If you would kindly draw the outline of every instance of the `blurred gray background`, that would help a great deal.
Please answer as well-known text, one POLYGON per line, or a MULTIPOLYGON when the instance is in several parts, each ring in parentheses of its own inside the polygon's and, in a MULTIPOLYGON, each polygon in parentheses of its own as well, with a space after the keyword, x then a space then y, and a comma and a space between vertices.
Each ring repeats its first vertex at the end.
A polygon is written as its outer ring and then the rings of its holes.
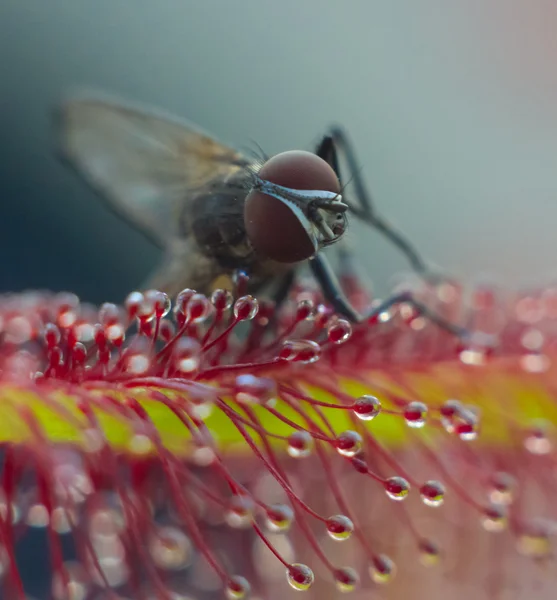
MULTIPOLYGON (((185 116, 231 144, 244 147, 255 140, 270 154, 291 148, 311 148, 330 122, 342 123, 353 136, 364 173, 382 211, 438 265, 461 278, 475 278, 486 272, 510 286, 541 281, 556 274, 557 176, 557 6, 553 0, 391 0, 303 0, 217 0, 2 0, 0 11, 0 188, 2 211, 0 222, 0 289, 48 288, 73 290, 92 301, 121 300, 157 263, 158 252, 103 207, 92 193, 53 157, 49 110, 69 88, 81 85, 105 90, 185 116)), ((360 246, 363 262, 377 289, 383 293, 395 273, 407 268, 404 260, 372 231, 355 226, 354 238, 360 246)))

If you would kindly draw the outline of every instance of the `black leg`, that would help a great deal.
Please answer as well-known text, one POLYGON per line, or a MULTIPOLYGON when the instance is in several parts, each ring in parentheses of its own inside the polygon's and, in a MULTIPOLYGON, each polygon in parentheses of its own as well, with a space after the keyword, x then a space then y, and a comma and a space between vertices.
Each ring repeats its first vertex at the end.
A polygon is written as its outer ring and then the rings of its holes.
POLYGON ((414 270, 422 274, 427 274, 428 268, 423 258, 409 240, 378 214, 371 197, 367 190, 360 172, 360 167, 351 143, 346 134, 340 128, 334 127, 322 140, 315 153, 329 163, 337 175, 342 188, 344 184, 340 170, 340 156, 346 162, 354 189, 356 198, 359 204, 358 206, 348 202, 343 198, 344 202, 349 205, 349 209, 355 216, 376 229, 388 239, 406 256, 414 270))
POLYGON ((337 313, 345 317, 352 322, 358 322, 362 320, 360 315, 351 305, 349 301, 344 294, 338 280, 325 256, 321 254, 318 254, 308 262, 310 267, 322 290, 326 300, 329 302, 337 313))
POLYGON ((465 328, 450 322, 444 319, 430 310, 429 308, 414 298, 410 292, 402 292, 387 299, 364 316, 362 320, 368 320, 388 310, 393 306, 397 304, 408 304, 414 308, 419 314, 446 331, 462 339, 469 338, 469 331, 465 328))
MULTIPOLYGON (((274 309, 266 328, 276 334, 278 330, 278 314, 280 309, 288 297, 294 283, 296 275, 296 269, 292 269, 276 279, 277 285, 271 290, 270 297, 274 304, 274 309)), ((276 281, 273 279, 267 279, 263 285, 276 281)))
POLYGON ((289 293, 295 280, 295 270, 291 269, 284 275, 282 277, 273 295, 273 300, 275 304, 275 308, 278 309, 284 302, 288 296, 289 293))
POLYGON ((318 255, 310 261, 310 266, 314 275, 319 282, 326 300, 331 304, 336 312, 354 323, 366 321, 376 316, 397 304, 405 303, 410 305, 420 314, 446 331, 460 338, 467 338, 469 333, 467 329, 450 322, 437 315, 426 306, 414 298, 410 292, 405 292, 392 296, 364 315, 360 315, 352 306, 344 294, 336 277, 326 258, 322 255, 318 255))

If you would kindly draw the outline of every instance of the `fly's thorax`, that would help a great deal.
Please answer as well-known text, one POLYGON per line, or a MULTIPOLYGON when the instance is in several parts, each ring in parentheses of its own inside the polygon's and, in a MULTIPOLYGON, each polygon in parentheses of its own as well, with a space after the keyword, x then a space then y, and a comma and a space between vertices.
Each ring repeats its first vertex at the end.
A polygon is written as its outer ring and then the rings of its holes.
POLYGON ((182 235, 193 238, 201 253, 218 261, 222 269, 233 269, 247 266, 256 259, 251 245, 247 237, 244 220, 244 207, 247 189, 245 172, 238 172, 225 181, 221 180, 213 182, 209 185, 193 194, 182 211, 180 227, 182 235))

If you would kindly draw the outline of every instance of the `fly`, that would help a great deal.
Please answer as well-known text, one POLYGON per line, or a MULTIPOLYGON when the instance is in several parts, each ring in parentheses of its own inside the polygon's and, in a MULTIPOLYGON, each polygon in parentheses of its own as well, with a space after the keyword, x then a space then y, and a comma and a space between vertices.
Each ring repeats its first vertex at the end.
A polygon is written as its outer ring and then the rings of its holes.
POLYGON ((253 159, 221 143, 189 122, 137 105, 116 101, 98 94, 71 98, 60 106, 56 122, 62 155, 119 215, 144 233, 165 252, 165 258, 148 284, 173 296, 186 286, 209 294, 218 279, 241 271, 248 275, 249 291, 256 291, 269 283, 278 282, 277 301, 285 298, 299 265, 308 262, 327 300, 337 312, 355 323, 400 302, 410 303, 442 327, 460 335, 462 330, 432 314, 409 294, 393 296, 367 315, 361 315, 351 306, 322 250, 342 239, 348 227, 348 215, 356 217, 378 230, 403 252, 416 272, 427 274, 426 264, 412 245, 378 214, 361 177, 353 148, 345 133, 334 127, 324 136, 314 152, 290 151, 265 159, 253 159), (342 194, 341 159, 348 166, 354 192, 354 201, 348 201, 342 194))

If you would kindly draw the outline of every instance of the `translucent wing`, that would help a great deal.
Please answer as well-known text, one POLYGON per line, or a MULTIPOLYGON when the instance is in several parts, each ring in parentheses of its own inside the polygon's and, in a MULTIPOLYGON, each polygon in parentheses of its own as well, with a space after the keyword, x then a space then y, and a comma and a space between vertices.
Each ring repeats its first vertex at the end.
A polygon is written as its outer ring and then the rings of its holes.
POLYGON ((72 98, 63 104, 58 112, 57 125, 62 154, 79 173, 94 187, 116 212, 131 222, 162 247, 168 247, 169 240, 184 236, 179 230, 180 213, 192 191, 203 186, 211 180, 225 177, 250 164, 240 153, 221 144, 188 123, 152 110, 129 104, 123 104, 98 96, 89 95, 72 98))

